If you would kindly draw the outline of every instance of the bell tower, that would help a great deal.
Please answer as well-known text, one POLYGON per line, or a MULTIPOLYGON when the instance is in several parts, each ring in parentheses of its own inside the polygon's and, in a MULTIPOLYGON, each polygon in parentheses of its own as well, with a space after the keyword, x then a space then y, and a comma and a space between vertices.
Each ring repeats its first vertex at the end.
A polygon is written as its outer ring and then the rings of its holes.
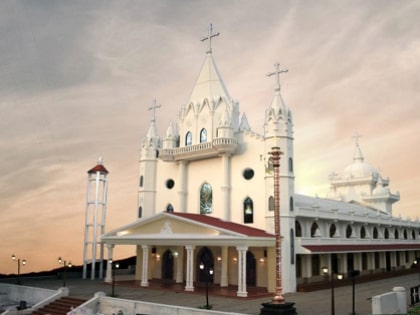
POLYGON ((266 198, 269 204, 266 214, 267 219, 266 226, 267 231, 274 232, 275 224, 279 224, 282 238, 282 242, 290 242, 287 244, 283 243, 281 248, 282 266, 282 276, 285 292, 294 292, 296 289, 296 270, 294 246, 295 226, 294 201, 294 177, 293 160, 294 156, 293 149, 293 124, 291 111, 285 105, 280 92, 280 74, 287 72, 289 70, 281 70, 278 62, 275 66, 275 71, 267 74, 268 77, 275 76, 276 80, 276 85, 274 89, 274 95, 270 107, 266 110, 266 114, 264 128, 265 153, 267 163, 266 170, 266 198), (269 154, 275 148, 279 148, 283 153, 279 167, 279 195, 280 201, 278 202, 280 215, 279 218, 280 222, 274 222, 275 205, 273 191, 274 170, 269 154))
POLYGON ((102 157, 99 157, 97 165, 88 171, 87 199, 86 203, 85 224, 84 241, 83 264, 83 279, 87 279, 87 265, 91 263, 91 280, 95 279, 96 269, 95 271, 97 259, 100 263, 99 272, 99 278, 103 278, 104 245, 100 239, 101 235, 105 233, 106 208, 107 204, 108 172, 104 166, 102 157))

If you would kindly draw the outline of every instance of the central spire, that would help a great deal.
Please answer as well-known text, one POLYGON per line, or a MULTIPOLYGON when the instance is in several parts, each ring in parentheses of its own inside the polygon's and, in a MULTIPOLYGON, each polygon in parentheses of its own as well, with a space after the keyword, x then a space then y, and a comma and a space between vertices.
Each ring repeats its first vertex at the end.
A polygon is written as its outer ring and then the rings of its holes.
POLYGON ((219 35, 221 33, 213 33, 212 28, 212 24, 210 24, 208 30, 208 35, 200 40, 203 41, 208 40, 209 42, 207 54, 200 72, 188 102, 197 102, 201 103, 205 99, 212 100, 216 100, 220 98, 223 98, 230 101, 230 97, 228 92, 223 81, 214 61, 212 53, 211 40, 214 37, 219 35))

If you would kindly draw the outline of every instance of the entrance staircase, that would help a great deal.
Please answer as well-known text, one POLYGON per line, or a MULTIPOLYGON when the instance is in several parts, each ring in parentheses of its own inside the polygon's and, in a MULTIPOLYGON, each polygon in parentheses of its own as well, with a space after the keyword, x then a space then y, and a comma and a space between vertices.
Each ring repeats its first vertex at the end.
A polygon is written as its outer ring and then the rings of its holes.
POLYGON ((68 297, 63 297, 50 303, 39 309, 33 312, 32 311, 32 315, 66 315, 73 308, 75 308, 80 305, 87 301, 85 300, 80 298, 72 297, 66 296, 68 297))

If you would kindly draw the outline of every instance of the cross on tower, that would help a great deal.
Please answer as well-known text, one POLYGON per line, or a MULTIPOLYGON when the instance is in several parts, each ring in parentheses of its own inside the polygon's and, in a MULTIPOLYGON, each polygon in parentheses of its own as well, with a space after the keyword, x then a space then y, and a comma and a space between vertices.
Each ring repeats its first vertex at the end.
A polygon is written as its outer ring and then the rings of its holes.
POLYGON ((161 107, 160 103, 158 106, 156 99, 153 100, 153 105, 149 108, 148 109, 148 110, 152 110, 153 111, 152 122, 155 122, 156 114, 156 109, 161 107))
POLYGON ((359 145, 358 141, 360 137, 361 139, 362 135, 361 135, 356 131, 352 137, 355 139, 355 143, 357 147, 359 145))
POLYGON ((201 42, 202 41, 208 40, 209 41, 207 53, 211 53, 212 52, 211 43, 211 38, 214 37, 218 36, 221 34, 218 32, 213 34, 212 31, 212 25, 210 22, 208 30, 208 35, 205 37, 201 38, 201 42))
POLYGON ((269 77, 273 75, 276 75, 276 82, 277 84, 275 88, 276 91, 280 91, 280 74, 288 72, 288 70, 280 70, 280 64, 278 63, 277 62, 274 66, 276 67, 276 71, 268 73, 267 74, 268 78, 269 77))

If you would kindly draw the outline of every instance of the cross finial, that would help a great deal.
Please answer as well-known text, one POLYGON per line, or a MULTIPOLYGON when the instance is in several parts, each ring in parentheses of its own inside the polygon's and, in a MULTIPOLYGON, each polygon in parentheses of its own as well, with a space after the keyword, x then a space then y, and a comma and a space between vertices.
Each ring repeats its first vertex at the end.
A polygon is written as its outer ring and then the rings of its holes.
POLYGON ((156 114, 156 109, 161 107, 161 105, 156 103, 158 102, 154 98, 152 106, 149 108, 148 109, 148 110, 152 110, 153 112, 152 120, 150 121, 155 122, 156 114))
POLYGON ((276 69, 274 72, 267 73, 268 78, 269 77, 273 75, 276 75, 276 84, 275 91, 280 91, 280 74, 288 72, 288 70, 280 70, 280 65, 281 64, 277 63, 273 65, 277 68, 276 69))
POLYGON ((361 135, 356 131, 353 135, 352 137, 355 139, 355 143, 357 147, 359 145, 358 141, 360 140, 358 139, 362 137, 362 135, 361 135))
POLYGON ((208 30, 208 35, 205 37, 201 38, 201 42, 202 41, 208 40, 209 41, 208 46, 207 53, 211 53, 212 51, 211 42, 211 38, 221 35, 220 34, 219 32, 213 34, 212 31, 212 25, 210 22, 208 30))

